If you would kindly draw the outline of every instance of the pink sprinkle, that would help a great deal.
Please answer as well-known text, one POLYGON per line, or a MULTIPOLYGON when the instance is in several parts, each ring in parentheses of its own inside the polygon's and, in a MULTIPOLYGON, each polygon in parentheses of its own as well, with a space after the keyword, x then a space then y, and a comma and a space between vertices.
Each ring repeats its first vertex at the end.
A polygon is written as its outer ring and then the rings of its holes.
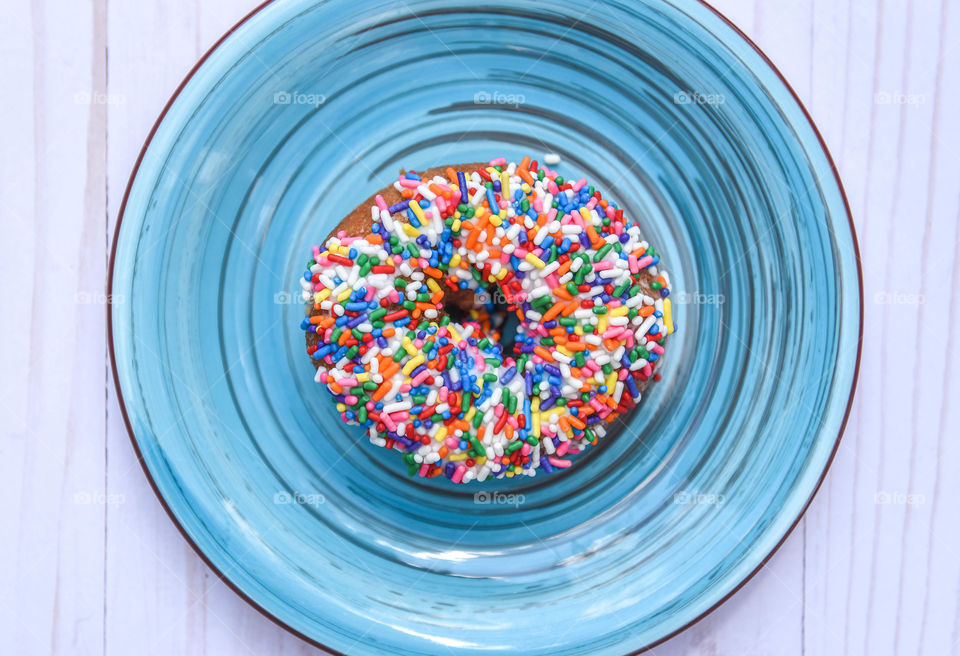
POLYGON ((561 457, 565 455, 570 445, 570 441, 562 441, 556 449, 556 455, 561 457))
POLYGON ((663 354, 664 352, 664 348, 660 345, 656 343, 653 343, 648 350, 659 355, 663 354))
POLYGON ((577 182, 573 184, 572 188, 575 193, 579 192, 582 187, 586 185, 586 179, 581 177, 577 182))
POLYGON ((489 164, 491 166, 501 166, 506 165, 506 161, 505 157, 499 157, 495 159, 490 161, 489 164))
POLYGON ((466 467, 463 465, 459 465, 455 471, 453 476, 451 478, 452 483, 460 483, 466 471, 466 467))
POLYGON ((404 187, 409 188, 415 189, 421 184, 420 181, 403 177, 399 178, 399 184, 404 187))
POLYGON ((639 259, 637 264, 640 269, 646 268, 648 266, 653 262, 653 257, 649 255, 645 255, 639 259))
POLYGON ((423 463, 419 469, 418 474, 421 477, 426 477, 429 470, 429 464, 425 463, 423 463))
POLYGON ((376 203, 378 207, 381 211, 383 210, 387 210, 388 206, 385 201, 381 194, 377 194, 375 198, 376 203))
POLYGON ((637 274, 640 269, 637 258, 633 254, 629 254, 627 259, 628 259, 629 268, 632 274, 637 274))
POLYGON ((348 405, 354 405, 358 402, 358 398, 354 395, 347 395, 344 402, 348 405))
POLYGON ((422 372, 412 379, 411 383, 413 386, 417 386, 422 382, 430 375, 430 371, 428 369, 424 369, 422 372))
POLYGON ((548 185, 548 190, 552 195, 556 196, 559 192, 559 188, 553 180, 551 179, 548 185))
POLYGON ((555 467, 560 468, 566 468, 571 465, 571 461, 567 460, 564 460, 551 456, 547 458, 547 459, 550 464, 555 467))

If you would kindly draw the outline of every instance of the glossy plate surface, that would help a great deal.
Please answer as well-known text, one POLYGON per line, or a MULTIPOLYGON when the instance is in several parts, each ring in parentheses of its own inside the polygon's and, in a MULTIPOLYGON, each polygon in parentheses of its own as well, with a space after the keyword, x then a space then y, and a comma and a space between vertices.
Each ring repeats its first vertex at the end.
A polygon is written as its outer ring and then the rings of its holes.
POLYGON ((111 336, 117 380, 129 428, 156 489, 189 540, 246 597, 289 628, 331 649, 352 654, 624 654, 652 644, 699 618, 751 575, 797 522, 823 475, 844 424, 856 373, 861 302, 855 240, 839 181, 814 127, 783 80, 755 48, 711 9, 693 0, 596 2, 589 8, 532 2, 276 0, 252 15, 211 51, 177 94, 151 136, 129 186, 115 245, 110 291, 126 300, 111 308, 111 336), (618 436, 589 451, 566 474, 467 486, 407 478, 395 454, 370 446, 357 427, 343 426, 304 354, 297 281, 311 250, 348 210, 393 177, 398 169, 547 152, 562 154, 561 174, 584 175, 637 219, 671 271, 678 331, 670 342, 663 376, 618 436))

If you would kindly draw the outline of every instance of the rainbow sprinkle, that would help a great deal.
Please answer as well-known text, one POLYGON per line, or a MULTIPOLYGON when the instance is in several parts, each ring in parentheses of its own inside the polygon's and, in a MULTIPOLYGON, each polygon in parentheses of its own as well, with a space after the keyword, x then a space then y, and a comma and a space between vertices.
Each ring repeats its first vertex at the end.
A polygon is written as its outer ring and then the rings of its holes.
POLYGON ((338 233, 316 248, 301 283, 309 312, 301 327, 318 338, 307 351, 318 364, 316 379, 332 393, 344 421, 365 426, 372 444, 400 451, 411 476, 444 476, 456 483, 553 471, 571 466, 570 457, 603 437, 609 424, 635 406, 663 353, 666 336, 674 331, 667 273, 658 269, 659 255, 640 237, 639 228, 584 180, 569 181, 526 157, 517 164, 501 158, 471 172, 449 169, 427 181, 412 171, 400 176, 394 186, 404 200, 389 207, 380 195, 371 209, 372 233, 362 237, 338 233), (445 297, 451 291, 473 291, 477 302, 455 321, 456 307, 444 308, 445 297), (515 313, 520 325, 510 330, 506 314, 515 313))

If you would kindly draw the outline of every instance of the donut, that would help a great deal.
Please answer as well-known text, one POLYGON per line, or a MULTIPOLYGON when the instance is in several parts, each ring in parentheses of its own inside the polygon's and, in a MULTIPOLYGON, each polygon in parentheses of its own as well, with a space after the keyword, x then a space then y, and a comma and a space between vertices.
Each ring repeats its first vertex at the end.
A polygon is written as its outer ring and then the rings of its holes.
POLYGON ((584 179, 568 180, 525 156, 518 164, 501 157, 492 161, 400 173, 398 180, 356 207, 313 252, 301 282, 307 314, 301 324, 316 378, 332 395, 343 422, 363 426, 373 445, 398 451, 409 476, 444 477, 455 483, 550 473, 571 467, 571 457, 598 443, 639 402, 647 384, 657 380, 667 338, 673 331, 669 276, 660 266, 660 255, 641 237, 639 226, 584 179))

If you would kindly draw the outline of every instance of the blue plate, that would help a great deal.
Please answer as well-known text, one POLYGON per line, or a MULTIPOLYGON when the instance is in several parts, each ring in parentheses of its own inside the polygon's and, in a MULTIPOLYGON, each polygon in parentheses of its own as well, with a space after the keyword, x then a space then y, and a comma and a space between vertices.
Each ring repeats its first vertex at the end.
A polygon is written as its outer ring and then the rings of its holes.
POLYGON ((692 0, 596 2, 588 8, 515 0, 509 2, 278 0, 260 7, 208 53, 165 109, 141 155, 120 214, 109 291, 126 299, 110 308, 110 331, 117 384, 131 436, 158 494, 189 541, 241 594, 279 622, 318 644, 349 654, 520 653, 528 656, 590 653, 619 655, 656 643, 702 616, 735 590, 764 562, 796 522, 821 481, 842 430, 856 377, 862 299, 855 237, 837 174, 813 125, 783 79, 745 37, 705 5, 692 0), (370 446, 358 428, 343 425, 305 357, 297 281, 311 250, 349 209, 405 168, 546 152, 562 154, 561 174, 584 175, 636 218, 671 270, 678 331, 671 340, 663 376, 618 435, 586 453, 564 474, 465 486, 407 478, 394 454, 370 446))

